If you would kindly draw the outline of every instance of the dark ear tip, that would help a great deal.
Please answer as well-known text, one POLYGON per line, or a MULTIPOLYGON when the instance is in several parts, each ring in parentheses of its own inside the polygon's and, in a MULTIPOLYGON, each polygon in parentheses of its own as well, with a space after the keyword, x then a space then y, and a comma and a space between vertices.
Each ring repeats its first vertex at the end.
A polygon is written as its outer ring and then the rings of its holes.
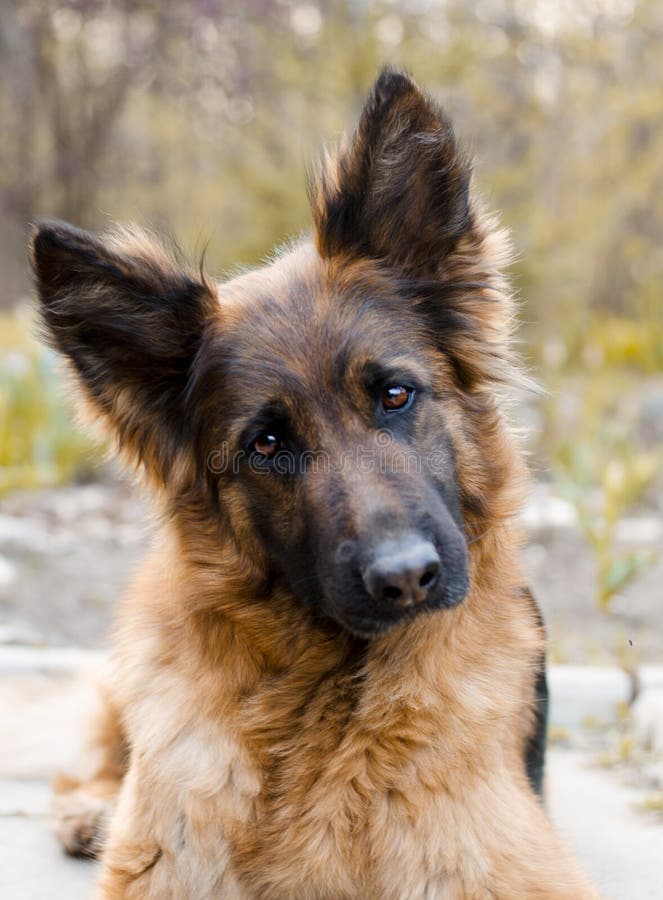
POLYGON ((29 241, 29 252, 31 261, 34 266, 50 255, 53 251, 67 246, 71 242, 67 239, 74 229, 66 223, 52 219, 41 219, 31 225, 29 241))
POLYGON ((36 221, 31 227, 29 242, 29 255, 33 270, 41 282, 47 280, 60 270, 65 259, 78 259, 98 252, 99 246, 97 239, 89 233, 61 220, 53 219, 42 219, 36 221))
POLYGON ((390 102, 399 97, 412 93, 418 93, 419 89, 413 79, 408 73, 385 66, 381 71, 375 83, 373 91, 375 97, 378 103, 385 103, 390 102))
POLYGON ((80 244, 91 238, 86 232, 66 222, 57 219, 46 218, 38 220, 31 225, 30 246, 32 250, 47 249, 54 246, 63 247, 80 244))
POLYGON ((53 243, 54 231, 53 225, 47 220, 39 220, 30 225, 29 243, 28 243, 30 258, 34 264, 41 255, 44 250, 53 243))

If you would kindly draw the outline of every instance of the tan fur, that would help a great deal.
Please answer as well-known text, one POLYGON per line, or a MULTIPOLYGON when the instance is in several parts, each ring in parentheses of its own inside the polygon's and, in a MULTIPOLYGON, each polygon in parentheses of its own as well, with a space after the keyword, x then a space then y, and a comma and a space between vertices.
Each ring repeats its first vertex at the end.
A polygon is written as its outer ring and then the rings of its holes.
MULTIPOLYGON (((524 581, 517 562, 518 540, 511 521, 524 474, 509 433, 489 394, 475 398, 481 412, 474 424, 458 396, 450 413, 461 481, 484 497, 492 529, 470 545, 473 588, 457 609, 417 619, 374 640, 359 669, 353 663, 349 639, 330 635, 303 619, 288 597, 256 598, 251 562, 229 543, 220 554, 216 534, 191 518, 177 518, 163 527, 151 558, 127 595, 119 617, 112 683, 113 704, 119 709, 131 757, 103 853, 99 897, 144 900, 227 898, 358 900, 418 898, 526 900, 597 897, 550 824, 527 783, 522 762, 523 745, 530 726, 533 675, 544 641, 527 602, 517 590, 524 581)), ((90 783, 60 796, 69 800, 68 821, 85 830, 100 793, 105 803, 118 781, 118 726, 112 715, 104 725, 110 755, 90 783), (89 805, 82 813, 77 805, 87 794, 89 805)), ((244 289, 256 286, 254 281, 225 288, 225 323, 229 321, 244 289)), ((294 260, 282 259, 267 274, 273 289, 294 260)))
MULTIPOLYGON (((526 782, 522 764, 528 693, 542 637, 517 589, 523 581, 516 562, 517 541, 500 505, 513 509, 514 454, 505 427, 496 422, 492 456, 511 463, 509 483, 493 493, 495 529, 472 545, 473 590, 462 606, 438 616, 424 617, 375 640, 359 672, 350 665, 348 647, 298 619, 287 602, 256 603, 244 562, 229 550, 222 559, 201 533, 171 526, 128 596, 120 617, 114 686, 132 749, 132 760, 103 859, 101 897, 414 898, 576 898, 596 896, 553 831, 526 782)), ((484 470, 458 447, 466 479, 484 470)))
POLYGON ((540 636, 508 588, 517 580, 508 533, 492 533, 474 552, 475 588, 463 606, 442 616, 420 618, 407 626, 407 638, 397 630, 375 641, 362 672, 344 671, 344 647, 325 643, 323 634, 293 634, 295 624, 277 610, 267 623, 262 606, 253 618, 225 602, 225 591, 238 594, 231 559, 203 578, 185 563, 186 552, 176 534, 149 562, 122 611, 114 683, 134 752, 103 859, 100 898, 342 898, 587 898, 596 896, 560 842, 527 785, 522 767, 522 728, 518 725, 540 636), (226 614, 184 618, 182 596, 209 595, 212 590, 226 614), (491 589, 497 565, 505 576, 503 595, 491 589))
MULTIPOLYGON (((460 427, 464 413, 457 399, 456 449, 461 478, 486 498, 493 529, 470 545, 473 589, 462 605, 453 610, 419 618, 374 640, 359 670, 353 664, 349 641, 316 628, 298 614, 288 597, 256 598, 251 563, 229 544, 220 555, 216 536, 189 519, 165 524, 150 559, 128 594, 119 616, 112 690, 132 752, 102 858, 99 898, 192 898, 329 898, 395 898, 574 900, 597 897, 558 838, 527 783, 522 762, 523 743, 530 727, 533 674, 544 640, 519 587, 524 582, 517 562, 518 540, 510 520, 524 475, 507 428, 496 410, 486 418, 486 407, 473 427, 486 432, 492 471, 460 427)), ((110 784, 103 773, 84 789, 78 787, 71 803, 110 784)), ((226 322, 231 316, 238 287, 227 287, 226 322)))

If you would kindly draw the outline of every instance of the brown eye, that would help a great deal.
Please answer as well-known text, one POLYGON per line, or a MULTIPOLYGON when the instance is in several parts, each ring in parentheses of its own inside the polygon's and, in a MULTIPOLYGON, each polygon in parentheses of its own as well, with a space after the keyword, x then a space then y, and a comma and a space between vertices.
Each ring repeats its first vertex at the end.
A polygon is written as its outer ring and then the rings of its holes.
POLYGON ((254 452, 267 459, 274 457, 281 447, 282 443, 276 435, 269 433, 263 433, 254 442, 252 448, 254 452))
POLYGON ((401 385, 395 385, 384 388, 382 394, 382 402, 383 408, 386 412, 401 410, 407 407, 410 403, 414 394, 414 390, 401 385))

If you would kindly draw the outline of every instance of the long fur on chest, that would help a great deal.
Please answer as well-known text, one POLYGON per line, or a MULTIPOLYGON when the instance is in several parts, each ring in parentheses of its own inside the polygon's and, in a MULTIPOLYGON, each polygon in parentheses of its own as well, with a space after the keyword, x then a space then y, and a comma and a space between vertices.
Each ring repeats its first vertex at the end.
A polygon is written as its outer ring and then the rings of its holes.
MULTIPOLYGON (((200 867, 187 873, 187 847, 199 857, 199 866, 222 845, 224 866, 211 864, 204 880, 213 894, 215 878, 235 878, 254 896, 387 896, 387 882, 398 860, 409 867, 419 854, 418 880, 447 870, 448 878, 462 878, 465 865, 481 868, 489 858, 479 824, 490 805, 504 803, 512 786, 525 783, 523 748, 529 726, 530 687, 541 646, 539 628, 517 588, 517 578, 500 578, 500 593, 494 588, 488 547, 475 554, 474 589, 461 608, 420 618, 369 643, 301 616, 292 622, 286 597, 254 598, 253 614, 227 566, 226 595, 213 612, 195 570, 176 567, 157 554, 141 575, 126 605, 120 629, 116 684, 133 754, 151 790, 145 813, 153 840, 179 857, 182 878, 200 877, 200 867), (182 591, 199 607, 185 617, 182 591), (466 848, 475 848, 475 861, 470 865, 466 848)), ((502 549, 502 568, 510 554, 495 541, 495 553, 502 549)))

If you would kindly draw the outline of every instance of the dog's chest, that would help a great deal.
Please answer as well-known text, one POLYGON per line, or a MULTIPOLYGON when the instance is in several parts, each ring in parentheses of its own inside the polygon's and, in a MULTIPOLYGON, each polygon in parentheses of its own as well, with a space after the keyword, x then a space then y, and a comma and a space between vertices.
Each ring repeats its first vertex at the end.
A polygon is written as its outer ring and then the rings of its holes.
POLYGON ((431 712, 406 706, 392 709, 380 726, 359 717, 351 702, 339 696, 335 705, 326 707, 324 715, 303 716, 295 733, 280 736, 263 759, 261 793, 256 797, 252 819, 235 833, 232 856, 234 869, 249 889, 248 896, 357 898, 374 897, 455 897, 452 889, 442 888, 442 872, 454 866, 454 830, 445 828, 445 818, 451 822, 453 815, 444 791, 440 748, 432 735, 431 712))
POLYGON ((444 896, 426 889, 440 870, 441 858, 445 855, 441 846, 439 800, 407 777, 401 782, 396 772, 391 776, 392 786, 387 788, 372 785, 365 775, 348 773, 347 780, 334 764, 319 774, 315 784, 308 783, 308 792, 284 798, 280 809, 275 804, 257 820, 255 830, 237 861, 242 880, 247 876, 252 896, 363 898, 367 897, 444 896), (251 859, 250 872, 243 864, 251 859))
MULTIPOLYGON (((462 771, 461 720, 440 688, 420 683, 406 692, 377 679, 353 685, 343 676, 307 693, 306 703, 274 680, 274 693, 262 690, 223 715, 204 716, 197 712, 194 688, 182 695, 181 682, 170 681, 172 703, 159 705, 162 726, 157 742, 147 713, 133 717, 133 734, 149 779, 159 778, 160 789, 143 796, 149 815, 142 826, 150 832, 192 897, 285 898, 344 900, 463 897, 454 886, 454 873, 460 870, 459 846, 467 853, 468 837, 462 814, 469 801, 469 784, 462 771), (188 728, 181 729, 182 709, 190 712, 188 728)), ((473 744, 475 757, 482 753, 481 745, 473 744)))

